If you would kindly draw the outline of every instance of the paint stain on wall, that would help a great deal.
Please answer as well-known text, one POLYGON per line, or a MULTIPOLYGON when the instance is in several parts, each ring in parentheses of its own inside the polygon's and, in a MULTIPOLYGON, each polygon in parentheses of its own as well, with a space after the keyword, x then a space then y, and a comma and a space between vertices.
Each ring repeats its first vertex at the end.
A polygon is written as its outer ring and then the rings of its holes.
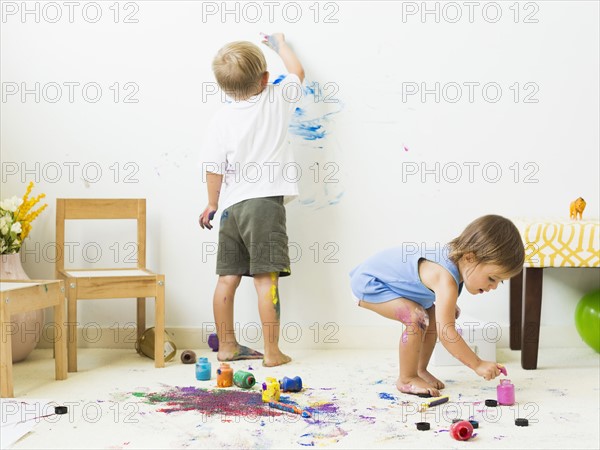
POLYGON ((326 128, 326 124, 332 129, 332 116, 342 111, 342 104, 340 100, 327 92, 324 92, 323 87, 317 81, 306 81, 303 87, 303 96, 295 110, 290 123, 289 130, 291 134, 299 137, 307 141, 314 141, 323 139, 327 136, 329 132, 326 128))
MULTIPOLYGON (((318 209, 339 203, 344 195, 344 188, 341 181, 342 170, 337 156, 340 152, 340 146, 335 136, 336 123, 334 117, 342 111, 343 105, 341 101, 337 96, 337 86, 333 83, 321 83, 306 79, 302 87, 302 97, 297 101, 288 130, 289 144, 293 147, 294 157, 302 172, 302 176, 298 177, 299 195, 297 199, 297 204, 305 208, 318 209)), ((286 75, 279 75, 272 84, 279 84, 286 75)))

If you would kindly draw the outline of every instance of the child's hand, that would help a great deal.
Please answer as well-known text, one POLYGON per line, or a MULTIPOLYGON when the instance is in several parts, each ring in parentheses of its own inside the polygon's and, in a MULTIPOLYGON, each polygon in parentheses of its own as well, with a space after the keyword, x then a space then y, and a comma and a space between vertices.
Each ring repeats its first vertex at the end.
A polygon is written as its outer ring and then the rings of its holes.
POLYGON ((214 228, 213 227, 210 222, 214 217, 217 207, 214 207, 210 205, 206 207, 206 208, 200 216, 199 219, 199 223, 202 229, 206 228, 210 230, 210 229, 214 228))
POLYGON ((264 44, 279 54, 281 44, 285 43, 285 37, 283 33, 275 33, 271 35, 267 35, 261 32, 262 39, 262 43, 264 44))
POLYGON ((487 381, 491 380, 499 376, 501 372, 496 362, 488 361, 481 361, 477 367, 476 365, 475 371, 478 375, 483 377, 487 381))

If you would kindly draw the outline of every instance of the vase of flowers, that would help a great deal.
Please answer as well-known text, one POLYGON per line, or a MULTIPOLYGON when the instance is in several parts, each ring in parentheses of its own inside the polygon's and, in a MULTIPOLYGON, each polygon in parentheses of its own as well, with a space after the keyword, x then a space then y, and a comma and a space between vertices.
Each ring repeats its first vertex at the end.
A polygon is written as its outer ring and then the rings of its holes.
MULTIPOLYGON (((29 197, 33 188, 33 182, 29 183, 23 198, 14 197, 0 201, 0 279, 17 280, 25 280, 29 279, 22 266, 20 251, 24 240, 31 230, 31 224, 47 206, 47 203, 35 209, 36 204, 46 195, 42 194, 35 197, 29 197)), ((44 321, 43 309, 34 311, 11 315, 12 347, 12 359, 14 363, 24 360, 31 352, 39 341, 44 321)))

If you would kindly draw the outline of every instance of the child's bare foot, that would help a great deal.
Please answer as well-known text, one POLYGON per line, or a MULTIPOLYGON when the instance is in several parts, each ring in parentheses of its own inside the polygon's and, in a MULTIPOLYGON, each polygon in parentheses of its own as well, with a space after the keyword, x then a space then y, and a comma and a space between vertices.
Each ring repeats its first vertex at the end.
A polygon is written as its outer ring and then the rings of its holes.
POLYGON ((267 356, 264 357, 263 362, 263 366, 268 367, 272 367, 282 365, 290 362, 292 358, 288 356, 279 351, 278 353, 267 356))
POLYGON ((403 393, 408 394, 417 395, 424 394, 428 394, 434 397, 440 396, 440 392, 435 388, 431 386, 428 382, 419 377, 413 377, 413 378, 402 380, 398 379, 396 385, 398 390, 403 393))
POLYGON ((231 361, 253 359, 263 359, 263 354, 259 352, 248 347, 239 345, 232 351, 228 351, 220 348, 217 357, 218 361, 231 361))
POLYGON ((438 379, 429 372, 426 370, 422 371, 419 371, 418 374, 420 378, 424 380, 433 387, 437 389, 443 389, 445 386, 443 382, 438 379))

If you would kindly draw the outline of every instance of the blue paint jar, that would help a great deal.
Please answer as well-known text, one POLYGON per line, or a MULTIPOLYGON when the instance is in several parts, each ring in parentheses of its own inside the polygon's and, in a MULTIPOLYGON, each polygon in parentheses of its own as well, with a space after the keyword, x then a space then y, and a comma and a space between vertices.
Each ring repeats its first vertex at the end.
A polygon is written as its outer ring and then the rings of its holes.
POLYGON ((206 357, 200 357, 197 362, 195 370, 196 374, 196 380, 211 380, 211 364, 206 357))
POLYGON ((279 381, 281 390, 285 392, 298 392, 302 390, 302 382, 301 377, 297 376, 293 378, 283 377, 283 379, 279 381))

